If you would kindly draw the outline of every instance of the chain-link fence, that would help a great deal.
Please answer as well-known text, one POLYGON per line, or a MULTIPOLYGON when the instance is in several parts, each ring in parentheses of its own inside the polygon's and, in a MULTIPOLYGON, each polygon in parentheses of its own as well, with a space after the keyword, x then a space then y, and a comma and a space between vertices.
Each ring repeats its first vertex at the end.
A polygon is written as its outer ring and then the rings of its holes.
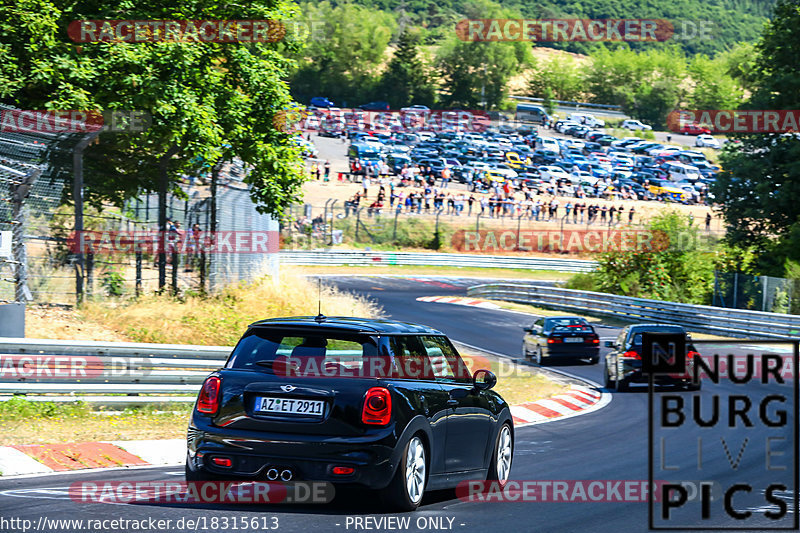
MULTIPOLYGON (((83 232, 75 232, 76 211, 72 202, 66 203, 65 185, 72 183, 77 147, 100 132, 87 132, 85 128, 71 128, 71 133, 50 133, 46 127, 20 133, 3 123, 0 133, 0 228, 5 242, 12 235, 13 253, 0 255, 0 302, 25 302, 73 305, 81 297, 132 296, 159 289, 158 248, 129 247, 124 244, 138 242, 142 236, 160 235, 161 242, 192 236, 194 244, 180 248, 173 247, 167 255, 168 285, 175 294, 184 291, 212 292, 237 281, 250 280, 264 273, 276 274, 278 225, 271 217, 257 212, 244 181, 248 169, 238 160, 222 165, 217 180, 215 210, 212 206, 212 188, 207 179, 185 176, 175 194, 168 194, 167 217, 172 221, 167 239, 158 230, 158 200, 155 194, 143 194, 125 203, 123 209, 108 205, 100 210, 87 206, 82 210, 83 232), (260 248, 242 246, 242 236, 256 235, 276 241, 260 248), (114 246, 95 246, 101 238, 109 240, 114 246), (90 246, 84 246, 87 235, 97 237, 90 246), (226 243, 235 238, 231 246, 204 246, 200 245, 226 243), (82 253, 82 261, 78 264, 77 253, 82 253), (207 235, 201 243, 199 235, 207 235)), ((24 112, 0 105, 0 113, 11 112, 10 118, 24 112)))
POLYGON ((767 276, 755 276, 738 273, 715 272, 715 277, 713 299, 713 306, 764 311, 770 312, 800 314, 800 303, 797 290, 798 280, 767 276))

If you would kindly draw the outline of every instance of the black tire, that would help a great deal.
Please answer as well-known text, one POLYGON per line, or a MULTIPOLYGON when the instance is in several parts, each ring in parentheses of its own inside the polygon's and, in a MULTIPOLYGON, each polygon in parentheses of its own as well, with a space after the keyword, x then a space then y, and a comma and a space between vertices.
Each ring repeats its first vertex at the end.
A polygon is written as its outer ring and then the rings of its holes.
POLYGON ((191 470, 188 464, 188 457, 185 466, 185 482, 195 482, 218 481, 223 480, 223 478, 215 474, 210 473, 202 470, 191 470))
POLYGON ((392 511, 405 512, 414 511, 419 505, 422 499, 427 481, 427 462, 425 445, 423 440, 419 434, 412 436, 404 447, 402 455, 394 476, 388 486, 380 492, 380 497, 385 509, 392 511), (421 446, 422 454, 422 459, 424 465, 422 480, 422 489, 417 498, 410 497, 407 488, 407 471, 409 459, 409 452, 413 444, 414 450, 418 450, 417 446, 421 446))
POLYGON ((543 358, 542 350, 541 346, 537 345, 532 359, 535 364, 539 366, 543 366, 544 356, 543 358))
POLYGON ((600 357, 598 356, 593 356, 588 359, 588 364, 593 365, 598 364, 600 359, 600 357))
MULTIPOLYGON (((513 461, 513 451, 514 447, 513 432, 509 424, 504 423, 499 432, 494 446, 494 450, 492 456, 487 475, 487 481, 496 481, 501 488, 505 486, 508 482, 513 461), (498 457, 500 453, 500 449, 504 444, 504 437, 508 439, 507 443, 510 447, 507 457, 507 464, 504 468, 504 471, 501 471, 498 457)), ((507 454, 503 452, 504 457, 507 454)))
POLYGON ((526 360, 531 360, 531 356, 527 349, 527 345, 523 340, 521 350, 523 359, 526 360))
POLYGON ((615 380, 612 380, 609 372, 607 367, 606 366, 604 374, 605 378, 604 383, 605 388, 610 390, 616 388, 615 380))

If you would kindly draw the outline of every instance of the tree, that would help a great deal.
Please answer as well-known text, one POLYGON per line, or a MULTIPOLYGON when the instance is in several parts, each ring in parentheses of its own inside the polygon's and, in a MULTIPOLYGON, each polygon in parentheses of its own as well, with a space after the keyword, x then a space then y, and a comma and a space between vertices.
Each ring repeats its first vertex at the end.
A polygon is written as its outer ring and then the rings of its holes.
POLYGON ((707 56, 700 54, 695 56, 690 60, 688 70, 694 86, 690 93, 688 107, 695 110, 712 109, 735 109, 740 105, 743 91, 737 82, 729 73, 730 66, 726 58, 711 60, 707 56))
POLYGON ((538 65, 532 74, 528 86, 531 96, 545 98, 545 94, 549 92, 554 99, 568 101, 581 101, 584 93, 584 82, 580 65, 574 60, 568 57, 553 57, 538 65))
POLYGON ((705 250, 701 248, 698 228, 689 224, 686 216, 675 211, 661 213, 652 219, 648 228, 655 238, 650 242, 660 244, 652 249, 639 249, 632 251, 611 251, 602 253, 599 258, 597 270, 592 274, 594 285, 598 290, 616 294, 698 304, 709 303, 714 281, 714 263, 705 250))
MULTIPOLYGON (((742 134, 737 136, 738 143, 726 147, 721 156, 723 170, 712 189, 717 201, 722 205, 722 212, 729 229, 727 238, 732 245, 745 248, 752 247, 758 253, 758 268, 761 274, 782 275, 787 258, 797 261, 800 257, 800 204, 797 200, 800 195, 800 140, 794 135, 768 133, 764 134, 742 134)), ((796 61, 800 54, 800 39, 796 30, 800 22, 800 6, 796 0, 778 0, 773 20, 769 23, 756 47, 757 54, 753 74, 756 90, 745 107, 751 109, 795 110, 800 108, 800 70, 796 61)))
POLYGON ((372 98, 379 78, 379 74, 387 49, 397 25, 392 14, 348 3, 334 6, 328 1, 317 3, 307 3, 302 5, 303 13, 299 23, 309 29, 305 48, 290 55, 299 63, 289 80, 295 97, 305 104, 313 96, 328 96, 341 105, 353 105, 372 98))
POLYGON ((427 71, 426 66, 420 57, 419 48, 419 33, 407 30, 400 35, 395 53, 386 70, 383 74, 379 86, 379 98, 390 102, 396 109, 413 104, 420 104, 430 106, 434 105, 436 93, 427 71))
POLYGON ((156 2, 120 6, 116 1, 70 2, 63 0, 25 0, 11 5, 0 5, 0 94, 4 103, 27 109, 137 109, 152 114, 152 126, 144 132, 100 136, 100 143, 86 149, 85 195, 96 204, 110 201, 117 204, 143 190, 161 190, 163 197, 182 174, 197 172, 201 161, 214 161, 222 156, 223 146, 228 144, 227 157, 238 157, 256 167, 252 175, 261 209, 279 216, 285 204, 298 196, 302 175, 296 164, 300 161, 289 134, 273 128, 271 117, 291 102, 284 78, 291 63, 277 51, 286 44, 268 43, 223 43, 165 42, 146 43, 104 42, 77 44, 69 40, 65 29, 72 20, 255 19, 288 20, 293 14, 293 5, 283 0, 257 0, 242 8, 208 0, 166 6, 156 2), (268 187, 270 195, 258 195, 258 189, 268 187), (269 174, 268 186, 257 178, 269 174))
MULTIPOLYGON (((452 31, 441 44, 437 57, 436 63, 442 79, 442 102, 445 107, 479 108, 498 109, 507 95, 507 85, 510 77, 531 61, 530 44, 526 42, 474 42, 462 40, 452 31)), ((497 18, 520 18, 514 13, 489 0, 475 0, 464 6, 465 17, 478 19, 497 18)))

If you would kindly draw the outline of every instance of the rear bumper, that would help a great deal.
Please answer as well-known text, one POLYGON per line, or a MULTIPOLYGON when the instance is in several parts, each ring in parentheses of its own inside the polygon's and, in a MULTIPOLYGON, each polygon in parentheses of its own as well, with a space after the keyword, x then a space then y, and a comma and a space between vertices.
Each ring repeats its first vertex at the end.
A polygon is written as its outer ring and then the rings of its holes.
POLYGON ((599 357, 600 350, 598 345, 587 345, 583 343, 577 344, 570 344, 565 343, 554 345, 554 344, 543 346, 542 353, 544 357, 555 358, 582 358, 599 357))
POLYGON ((375 489, 383 488, 391 481, 397 465, 394 459, 397 441, 390 429, 369 437, 341 438, 312 435, 299 435, 245 431, 230 431, 208 426, 200 428, 201 424, 193 424, 189 429, 187 443, 187 467, 194 471, 200 471, 233 479, 252 479, 268 481, 267 472, 273 468, 281 472, 288 469, 292 474, 292 480, 323 481, 340 484, 353 484, 375 489), (216 456, 223 456, 232 460, 232 467, 226 468, 217 466, 211 460, 216 456), (355 472, 347 475, 334 475, 333 468, 337 466, 351 467, 355 472))
MULTIPOLYGON (((642 373, 642 365, 640 360, 620 359, 618 370, 618 379, 621 378, 631 383, 649 383, 649 375, 642 373)), ((686 373, 666 374, 658 374, 654 376, 654 382, 659 384, 688 383, 692 378, 692 366, 689 362, 686 373)))

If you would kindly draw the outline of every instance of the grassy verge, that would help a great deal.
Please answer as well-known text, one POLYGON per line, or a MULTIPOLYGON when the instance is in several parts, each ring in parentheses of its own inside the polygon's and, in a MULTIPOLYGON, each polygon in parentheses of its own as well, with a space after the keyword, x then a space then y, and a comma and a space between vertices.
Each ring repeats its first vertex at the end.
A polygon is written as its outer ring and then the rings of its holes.
POLYGON ((459 350, 471 372, 480 369, 488 369, 496 374, 498 381, 494 389, 511 405, 515 405, 547 398, 564 393, 570 386, 555 382, 538 372, 535 368, 517 364, 515 362, 485 355, 462 346, 459 350))
POLYGON ((370 275, 376 274, 461 276, 470 277, 496 279, 527 279, 560 281, 569 279, 573 274, 564 272, 543 270, 465 267, 412 266, 375 265, 361 266, 346 266, 319 266, 298 267, 298 271, 307 275, 322 274, 347 274, 370 275))
MULTIPOLYGON (((95 334, 102 332, 111 340, 142 342, 212 345, 234 345, 250 322, 271 317, 299 315, 316 315, 318 311, 318 285, 293 271, 283 271, 278 281, 265 277, 250 283, 244 283, 228 287, 219 294, 211 297, 191 296, 179 299, 164 295, 145 296, 133 301, 111 300, 87 302, 72 315, 81 328, 62 317, 55 338, 98 340, 95 334)), ((321 293, 322 309, 325 314, 370 317, 380 317, 383 311, 371 300, 323 285, 321 293)), ((53 326, 40 309, 37 318, 27 329, 27 336, 35 338, 54 338, 53 326)), ((66 313, 56 310, 56 314, 66 313)))
POLYGON ((192 405, 179 403, 126 409, 120 412, 104 412, 83 403, 32 402, 18 397, 5 402, 0 402, 0 445, 44 444, 94 441, 184 438, 192 405))

